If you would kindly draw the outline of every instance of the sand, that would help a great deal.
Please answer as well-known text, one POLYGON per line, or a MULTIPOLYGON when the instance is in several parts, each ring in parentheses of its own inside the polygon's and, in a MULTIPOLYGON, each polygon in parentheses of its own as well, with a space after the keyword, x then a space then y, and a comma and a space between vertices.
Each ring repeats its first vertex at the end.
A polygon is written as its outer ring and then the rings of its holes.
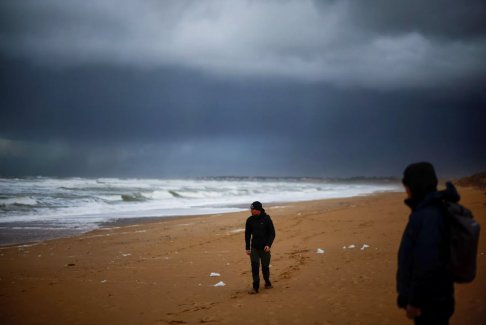
MULTIPOLYGON (((171 219, 100 229, 80 236, 0 249, 0 324, 193 324, 198 323, 233 324, 412 324, 396 306, 395 279, 397 249, 410 210, 403 205, 404 193, 386 193, 371 196, 297 203, 268 207, 267 212, 272 216, 277 234, 272 250, 271 275, 275 288, 261 291, 259 295, 249 295, 251 276, 249 261, 244 249, 244 223, 250 212, 171 219)), ((486 324, 486 237, 483 233, 480 243, 477 278, 472 284, 456 285, 456 311, 451 324, 486 324)), ((461 187, 462 203, 471 209, 480 223, 486 225, 486 197, 482 191, 461 187)))

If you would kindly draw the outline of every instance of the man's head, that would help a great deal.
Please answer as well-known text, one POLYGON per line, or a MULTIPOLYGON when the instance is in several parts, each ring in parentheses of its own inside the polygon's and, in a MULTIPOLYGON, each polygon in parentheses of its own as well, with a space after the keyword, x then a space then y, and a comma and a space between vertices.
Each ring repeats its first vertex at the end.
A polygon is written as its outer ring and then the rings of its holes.
POLYGON ((256 201, 252 203, 250 207, 252 215, 255 216, 259 215, 266 210, 263 209, 262 203, 258 201, 256 201))
POLYGON ((411 198, 420 200, 424 198, 428 192, 432 192, 437 190, 438 180, 434 168, 432 164, 427 162, 420 162, 409 165, 404 171, 402 182, 406 188, 408 193, 411 198))

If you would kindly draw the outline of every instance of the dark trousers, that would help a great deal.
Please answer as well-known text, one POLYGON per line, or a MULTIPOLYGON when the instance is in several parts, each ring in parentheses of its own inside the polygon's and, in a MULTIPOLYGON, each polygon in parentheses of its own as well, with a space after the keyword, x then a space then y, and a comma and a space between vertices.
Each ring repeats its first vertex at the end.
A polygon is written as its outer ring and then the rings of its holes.
POLYGON ((448 325, 450 317, 453 315, 455 307, 455 303, 453 298, 448 298, 441 301, 436 302, 422 308, 422 314, 420 317, 416 317, 414 320, 415 325, 448 325))
POLYGON ((250 258, 251 262, 252 273, 253 281, 253 288, 258 291, 260 283, 259 270, 260 262, 262 266, 262 272, 265 283, 271 285, 270 278, 270 272, 269 268, 271 257, 270 252, 265 252, 262 248, 261 250, 253 248, 251 248, 250 258))

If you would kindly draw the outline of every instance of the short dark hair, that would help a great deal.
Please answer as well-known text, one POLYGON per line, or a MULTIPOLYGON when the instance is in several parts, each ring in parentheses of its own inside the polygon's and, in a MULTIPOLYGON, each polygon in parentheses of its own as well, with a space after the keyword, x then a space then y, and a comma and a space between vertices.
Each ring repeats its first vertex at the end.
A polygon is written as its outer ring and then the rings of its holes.
POLYGON ((436 175, 435 170, 432 164, 428 162, 417 162, 419 163, 414 163, 407 166, 403 173, 402 183, 409 188, 412 194, 412 198, 417 199, 422 199, 429 193, 437 190, 438 180, 436 175))

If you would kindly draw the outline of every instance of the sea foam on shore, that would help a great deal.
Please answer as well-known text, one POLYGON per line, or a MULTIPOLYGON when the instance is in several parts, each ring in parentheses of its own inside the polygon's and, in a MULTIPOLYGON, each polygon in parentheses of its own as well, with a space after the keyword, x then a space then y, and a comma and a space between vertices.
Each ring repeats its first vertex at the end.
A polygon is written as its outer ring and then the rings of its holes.
POLYGON ((83 178, 54 178, 39 177, 35 178, 0 179, 0 244, 16 242, 12 237, 19 238, 22 242, 62 236, 89 231, 96 228, 99 224, 115 220, 154 217, 210 214, 217 214, 245 210, 252 201, 259 200, 266 204, 277 202, 291 202, 356 196, 388 191, 395 191, 399 189, 399 184, 396 180, 386 179, 358 179, 334 180, 315 178, 258 178, 224 177, 197 179, 169 180, 161 179, 128 179, 106 178, 93 179, 83 178))

